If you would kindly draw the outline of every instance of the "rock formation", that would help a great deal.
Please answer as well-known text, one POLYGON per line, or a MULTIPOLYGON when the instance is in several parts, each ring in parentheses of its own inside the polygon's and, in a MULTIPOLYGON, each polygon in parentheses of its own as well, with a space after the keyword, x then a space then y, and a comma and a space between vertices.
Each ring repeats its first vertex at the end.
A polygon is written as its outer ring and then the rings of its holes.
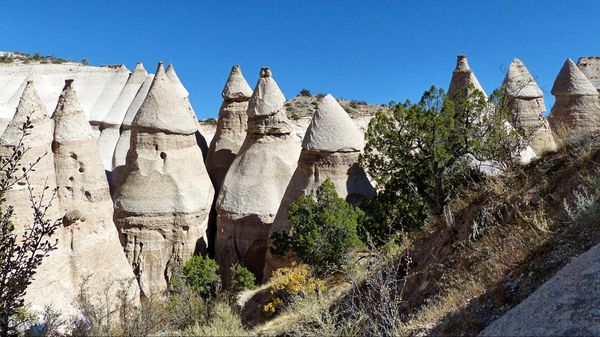
MULTIPOLYGON (((33 81, 27 81, 13 118, 0 139, 0 156, 10 156, 14 148, 18 146, 23 134, 21 128, 29 116, 33 128, 23 141, 24 146, 29 149, 23 156, 20 163, 23 167, 27 167, 41 158, 34 166, 35 170, 29 173, 29 180, 33 189, 33 194, 37 199, 44 194, 44 201, 49 202, 52 196, 52 192, 56 186, 56 179, 52 146, 53 132, 52 123, 44 106, 34 87, 33 81), (44 192, 45 185, 50 188, 44 192)), ((46 258, 38 269, 34 282, 29 286, 26 298, 32 305, 32 310, 42 310, 44 306, 50 304, 68 313, 73 313, 72 303, 77 285, 73 279, 63 275, 72 275, 69 257, 69 250, 65 244, 67 236, 60 227, 55 234, 55 238, 59 240, 60 245, 46 258)), ((28 225, 32 224, 34 218, 26 184, 16 184, 5 194, 6 204, 14 206, 14 212, 12 220, 15 226, 15 232, 21 234, 28 225)), ((52 221, 61 217, 58 199, 53 199, 52 205, 47 214, 47 218, 52 221)))
POLYGON ((185 88, 181 82, 175 71, 174 66, 170 63, 166 70, 166 74, 168 78, 172 81, 176 89, 177 94, 181 97, 183 98, 187 98, 189 97, 189 93, 185 88))
POLYGON ((221 267, 221 272, 227 284, 229 278, 229 268, 233 263, 238 262, 244 265, 261 279, 262 275, 269 231, 289 182, 297 165, 300 148, 291 135, 293 128, 287 117, 284 105, 285 97, 272 77, 269 68, 262 68, 259 80, 250 100, 247 112, 248 118, 248 129, 246 138, 235 159, 231 165, 224 180, 216 203, 217 221, 217 231, 215 247, 215 256, 221 267))
POLYGON ((448 96, 452 98, 457 95, 460 91, 469 86, 472 86, 472 89, 479 90, 484 96, 488 96, 487 95, 473 72, 470 67, 468 63, 467 59, 465 55, 458 55, 457 60, 456 67, 453 73, 448 90, 448 96))
POLYGON ((121 124, 120 135, 114 150, 112 161, 112 170, 110 182, 112 191, 119 185, 121 179, 121 175, 126 163, 126 158, 130 147, 131 133, 131 125, 138 111, 145 99, 152 83, 154 79, 154 75, 150 73, 146 78, 128 108, 124 118, 121 124))
POLYGON ((0 125, 5 125, 11 120, 26 82, 30 79, 36 82, 36 90, 47 111, 52 112, 56 106, 59 95, 63 87, 65 79, 69 78, 76 80, 73 84, 78 93, 81 105, 89 120, 97 122, 101 121, 111 107, 130 73, 128 69, 121 65, 95 67, 69 62, 59 64, 49 63, 44 64, 32 62, 27 64, 21 63, 0 64, 0 125))
MULTIPOLYGON (((358 165, 358 159, 360 152, 364 147, 364 136, 349 116, 332 95, 327 95, 322 98, 303 139, 302 150, 298 161, 298 165, 288 186, 270 232, 272 233, 289 230, 291 225, 288 219, 288 214, 291 204, 301 195, 316 195, 317 188, 328 178, 332 180, 339 195, 351 202, 358 202, 364 197, 374 194, 374 189, 363 171, 358 165)), ((265 278, 270 276, 275 269, 285 266, 287 261, 283 257, 275 255, 269 250, 266 257, 264 274, 265 278)))
MULTIPOLYGON (((74 298, 79 290, 79 283, 89 275, 93 275, 88 284, 90 294, 97 294, 103 291, 112 281, 130 279, 134 277, 131 269, 121 247, 116 227, 112 220, 113 208, 109 190, 99 152, 92 130, 80 105, 71 80, 66 80, 65 85, 52 118, 54 122, 54 134, 52 146, 56 176, 57 193, 63 220, 62 235, 59 239, 60 251, 67 250, 68 255, 58 264, 52 264, 52 270, 61 281, 60 285, 74 287, 68 290, 71 297, 62 300, 74 298)), ((116 287, 109 294, 111 300, 116 301, 116 287)))
POLYGON ((125 85, 107 115, 99 125, 100 135, 98 139, 98 144, 100 149, 105 171, 112 171, 113 167, 112 163, 114 151, 120 135, 120 128, 129 107, 148 75, 142 64, 138 63, 133 71, 130 75, 125 85))
POLYGON ((597 90, 581 70, 575 65, 571 59, 567 59, 554 82, 551 93, 556 97, 554 106, 552 107, 549 119, 550 126, 557 137, 567 137, 580 136, 589 132, 600 129, 600 103, 597 90))
POLYGON ((89 121, 96 136, 97 139, 100 134, 100 128, 103 121, 118 98, 126 83, 131 74, 125 66, 122 65, 112 66, 112 67, 119 70, 112 73, 102 88, 98 88, 100 94, 89 111, 89 121))
POLYGON ((142 293, 146 296, 164 292, 173 267, 191 257, 193 253, 205 248, 208 216, 214 195, 214 191, 204 165, 201 152, 197 145, 194 134, 197 130, 196 119, 188 100, 179 96, 160 63, 148 93, 132 123, 131 134, 131 146, 123 173, 121 184, 115 192, 115 217, 125 251, 137 277, 142 293))
POLYGON ((248 107, 248 102, 252 94, 252 90, 244 78, 238 65, 234 65, 231 70, 229 77, 221 94, 223 98, 223 102, 220 109, 216 133, 210 144, 206 160, 206 167, 216 189, 218 191, 232 162, 233 162, 246 136, 247 122, 247 118, 246 111, 248 107))
POLYGON ((596 89, 600 92, 600 57, 596 56, 594 57, 580 57, 578 61, 577 65, 580 69, 592 83, 596 89))
POLYGON ((510 112, 512 125, 523 129, 526 133, 530 145, 538 157, 548 152, 556 151, 556 145, 548 123, 543 116, 546 110, 542 92, 537 84, 525 66, 520 60, 515 58, 510 65, 503 84, 509 99, 508 103, 510 112))

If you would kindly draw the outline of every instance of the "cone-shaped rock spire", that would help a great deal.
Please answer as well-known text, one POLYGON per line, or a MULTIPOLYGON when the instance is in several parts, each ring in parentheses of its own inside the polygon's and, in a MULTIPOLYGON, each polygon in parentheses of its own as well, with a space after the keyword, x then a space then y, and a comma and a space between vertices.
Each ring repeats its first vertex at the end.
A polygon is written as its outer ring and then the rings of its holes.
POLYGON ((222 91, 222 96, 224 100, 233 101, 248 101, 250 98, 253 92, 250 86, 249 86, 242 73, 239 65, 234 65, 232 68, 226 83, 222 91))
POLYGON ((234 65, 231 70, 229 77, 222 92, 223 102, 220 109, 216 133, 211 142, 206 159, 206 167, 216 189, 218 191, 229 168, 236 156, 246 136, 247 126, 247 117, 246 113, 248 106, 248 102, 252 94, 252 91, 242 74, 239 65, 234 65))
POLYGON ((166 70, 166 74, 168 78, 172 81, 175 86, 177 92, 180 97, 185 98, 189 97, 189 93, 183 85, 175 71, 174 66, 170 63, 166 70))
POLYGON ((362 133, 358 129, 350 117, 331 94, 329 94, 322 98, 303 139, 302 148, 313 151, 336 152, 349 152, 362 150, 364 146, 364 138, 362 133))
POLYGON ((166 76, 161 63, 148 93, 132 123, 131 143, 120 185, 114 194, 115 217, 127 257, 132 265, 144 296, 165 292, 173 266, 191 257, 193 253, 207 245, 206 235, 208 216, 214 195, 214 191, 203 162, 203 157, 195 139, 196 125, 188 100, 178 96, 175 86, 166 76))
MULTIPOLYGON (((289 183, 270 232, 290 231, 291 225, 287 216, 292 203, 301 195, 316 195, 317 188, 328 178, 333 182, 339 195, 351 202, 357 202, 374 193, 374 189, 363 171, 358 165, 358 157, 364 146, 364 137, 346 112, 332 95, 327 95, 321 99, 303 140, 302 148, 297 167, 289 183)), ((291 262, 289 258, 275 254, 269 249, 267 251, 264 272, 265 279, 269 277, 274 270, 287 265, 291 262)))
POLYGON ((248 109, 248 130, 246 138, 236 158, 231 165, 224 180, 216 202, 217 222, 217 233, 215 247, 215 257, 220 264, 225 283, 229 281, 229 267, 236 262, 240 262, 261 278, 263 270, 269 231, 289 182, 297 165, 300 148, 291 134, 292 128, 286 114, 284 106, 285 98, 279 89, 268 68, 262 68, 261 76, 251 97, 248 109))
POLYGON ((462 90, 470 85, 475 90, 479 90, 482 94, 486 95, 486 94, 475 75, 471 69, 468 63, 467 59, 465 55, 458 55, 456 67, 453 73, 448 90, 448 96, 452 98, 453 97, 462 90))
POLYGON ((140 128, 146 128, 158 131, 164 131, 172 133, 189 134, 197 131, 197 121, 189 102, 178 96, 177 91, 171 80, 167 77, 162 62, 160 62, 151 86, 145 99, 134 119, 133 124, 140 128))
POLYGON ((121 125, 119 138, 115 147, 115 150, 113 154, 112 164, 113 170, 111 176, 111 188, 114 188, 120 182, 120 174, 126 163, 126 156, 130 146, 131 130, 131 125, 135 116, 139 110, 147 95, 154 78, 153 74, 148 75, 129 106, 121 125))
POLYGON ((110 172, 113 168, 112 161, 116 145, 120 136, 120 128, 128 108, 135 96, 146 79, 148 75, 146 71, 141 63, 137 63, 135 69, 130 75, 126 83, 109 112, 100 125, 100 135, 98 139, 98 143, 100 150, 105 170, 110 172))
POLYGON ((580 136, 586 133, 600 129, 600 104, 597 90, 581 70, 575 65, 571 59, 567 59, 559 73, 553 85, 552 92, 556 99, 549 118, 549 122, 552 129, 557 136, 565 137, 580 136))
MULTIPOLYGON (((113 218, 113 210, 108 185, 97 144, 91 128, 81 107, 71 79, 67 80, 52 117, 55 124, 52 150, 54 155, 54 165, 56 173, 57 192, 63 219, 63 237, 58 239, 68 254, 62 265, 70 265, 70 271, 53 266, 56 274, 71 283, 70 298, 62 300, 74 299, 78 293, 80 280, 90 274, 95 275, 89 282, 90 292, 97 293, 103 291, 115 279, 134 279, 133 273, 123 252, 113 218)), ((108 294, 116 301, 117 289, 108 294)))
MULTIPOLYGON (((537 157, 556 150, 556 145, 548 123, 543 116, 546 110, 542 92, 541 90, 525 66, 520 60, 515 58, 511 63, 503 83, 505 89, 509 99, 509 107, 512 124, 517 127, 523 128, 527 135, 529 144, 534 151, 537 157)), ((521 160, 525 163, 533 158, 529 158, 526 160, 521 160)))

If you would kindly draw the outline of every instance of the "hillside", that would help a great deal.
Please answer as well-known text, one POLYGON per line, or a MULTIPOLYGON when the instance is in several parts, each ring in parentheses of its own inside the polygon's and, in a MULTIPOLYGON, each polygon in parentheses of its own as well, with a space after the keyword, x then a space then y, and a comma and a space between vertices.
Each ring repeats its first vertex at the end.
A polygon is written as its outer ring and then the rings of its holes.
MULTIPOLYGON (((572 259, 600 243, 600 223, 596 220, 600 210, 598 195, 600 188, 600 172, 597 167, 600 156, 600 135, 596 134, 511 174, 487 182, 465 193, 453 204, 447 218, 430 221, 422 230, 407 233, 405 243, 395 248, 400 254, 386 253, 371 257, 374 268, 365 267, 366 262, 359 264, 363 276, 334 281, 330 291, 324 296, 326 300, 298 303, 281 316, 256 328, 261 333, 272 335, 286 334, 291 331, 308 334, 339 333, 352 333, 356 327, 374 320, 387 332, 399 335, 475 335, 525 299, 548 280, 572 259), (306 309, 320 304, 322 309, 306 309), (390 278, 389 271, 397 276, 390 278)), ((562 329, 549 326, 547 332, 555 334, 568 333, 569 323, 562 329)), ((590 296, 590 292, 584 291, 574 296, 590 296)), ((365 260, 363 255, 357 261, 365 260)))

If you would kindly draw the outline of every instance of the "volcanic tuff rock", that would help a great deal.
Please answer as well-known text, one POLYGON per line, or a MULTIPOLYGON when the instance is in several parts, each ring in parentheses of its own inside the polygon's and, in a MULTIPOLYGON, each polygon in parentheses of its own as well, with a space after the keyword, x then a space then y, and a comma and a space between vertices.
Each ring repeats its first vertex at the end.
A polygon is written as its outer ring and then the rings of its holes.
MULTIPOLYGON (((87 285, 91 294, 102 293, 110 283, 117 280, 133 279, 134 275, 122 250, 117 231, 112 219, 113 207, 99 151, 91 128, 80 105, 71 80, 65 80, 65 86, 52 117, 55 126, 52 149, 54 154, 54 164, 56 172, 57 192, 63 217, 62 237, 59 237, 60 251, 67 250, 68 256, 57 265, 52 265, 56 277, 60 279, 61 286, 69 286, 67 299, 55 299, 59 302, 73 299, 78 294, 80 281, 92 274, 87 285)), ((108 293, 110 301, 116 301, 117 288, 108 293)), ((132 295, 136 293, 135 289, 131 289, 132 295)))
POLYGON ((25 84, 26 80, 34 80, 36 84, 36 89, 48 112, 52 112, 55 107, 65 79, 70 78, 75 79, 74 85, 79 94, 81 105, 89 120, 100 122, 116 99, 129 74, 129 70, 122 65, 94 67, 75 63, 51 64, 30 63, 26 64, 20 63, 12 64, 0 64, 0 121, 5 121, 4 127, 12 117, 25 84))
MULTIPOLYGON (((322 98, 309 126, 302 144, 302 151, 299 158, 297 167, 289 183, 270 232, 289 231, 291 225, 287 216, 292 203, 301 195, 316 195, 317 188, 328 178, 332 180, 340 197, 345 198, 351 202, 360 201, 362 197, 374 194, 374 189, 363 171, 358 165, 358 159, 360 152, 364 147, 364 137, 352 120, 331 94, 322 98)), ((289 260, 281 256, 275 255, 269 249, 265 263, 264 276, 269 277, 274 270, 287 265, 289 260)))
POLYGON ((173 82, 169 79, 160 63, 149 91, 132 123, 131 136, 131 146, 122 177, 122 183, 115 192, 115 217, 125 251, 137 277, 143 294, 147 296, 165 291, 173 267, 191 257, 193 253, 206 247, 206 234, 208 215, 214 195, 214 190, 204 166, 203 159, 194 134, 197 130, 195 117, 188 100, 179 96, 173 82))
POLYGON ((112 161, 112 170, 110 182, 112 191, 114 191, 121 181, 121 175, 126 163, 126 158, 130 147, 131 135, 131 125, 138 111, 146 97, 154 79, 154 75, 150 74, 146 78, 128 108, 124 118, 121 124, 120 135, 114 150, 112 161))
POLYGON ((567 59, 556 78, 551 92, 556 98, 555 103, 551 110, 549 121, 551 127, 555 134, 561 135, 564 133, 570 136, 578 136, 600 128, 600 103, 597 90, 581 70, 575 65, 571 59, 567 59))
POLYGON ((180 97, 185 98, 189 97, 189 93, 185 88, 181 82, 175 71, 174 66, 170 63, 166 70, 166 74, 169 79, 174 83, 176 90, 177 93, 180 97))
POLYGON ((538 157, 548 152, 556 151, 556 145, 548 123, 543 116, 546 110, 543 98, 543 93, 525 66, 520 60, 515 58, 510 65, 504 81, 503 85, 509 98, 509 108, 511 116, 511 121, 513 125, 524 129, 528 136, 529 144, 533 149, 538 157))
POLYGON ((231 165, 225 178, 216 202, 217 222, 216 250, 215 255, 221 267, 221 272, 226 283, 229 281, 229 268, 234 262, 239 262, 247 267, 261 279, 262 275, 269 231, 288 184, 296 168, 300 150, 291 133, 292 129, 284 108, 285 98, 273 78, 268 68, 262 68, 259 80, 251 97, 248 108, 248 130, 246 138, 236 158, 231 165))
POLYGON ((596 89, 600 92, 600 57, 594 56, 596 57, 580 57, 578 61, 577 65, 580 69, 592 83, 596 89))
POLYGON ((476 90, 479 90, 484 96, 488 96, 487 95, 473 72, 470 67, 468 63, 467 59, 465 55, 458 55, 457 60, 456 67, 453 73, 448 90, 448 95, 451 99, 458 93, 462 90, 470 85, 476 90))
POLYGON ((232 68, 227 81, 222 92, 223 102, 220 109, 216 132, 210 144, 206 160, 206 167, 216 189, 218 191, 232 162, 233 162, 246 136, 247 130, 247 118, 246 111, 248 108, 248 102, 252 94, 252 90, 243 76, 239 66, 235 64, 232 68))
POLYGON ((126 83, 120 92, 118 97, 110 109, 109 113, 105 116, 99 126, 100 134, 98 142, 105 170, 112 171, 113 167, 112 160, 116 145, 120 136, 120 128, 128 109, 142 85, 148 76, 146 71, 141 63, 137 63, 135 69, 129 76, 126 83))

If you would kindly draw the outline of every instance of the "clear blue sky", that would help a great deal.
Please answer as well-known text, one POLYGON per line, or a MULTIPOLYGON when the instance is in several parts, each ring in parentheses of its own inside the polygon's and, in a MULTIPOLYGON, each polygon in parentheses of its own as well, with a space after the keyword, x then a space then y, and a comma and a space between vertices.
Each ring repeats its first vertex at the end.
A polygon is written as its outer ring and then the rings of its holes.
POLYGON ((576 5, 566 1, 363 1, 291 1, 283 0, 239 1, 136 1, 92 0, 30 1, 0 0, 0 50, 36 52, 80 60, 86 57, 93 65, 123 63, 131 70, 136 61, 142 61, 152 73, 158 60, 174 64, 200 118, 216 116, 221 102, 220 93, 232 64, 239 64, 251 86, 255 85, 260 66, 269 65, 285 96, 290 98, 304 88, 341 97, 380 103, 417 99, 432 83, 447 88, 457 53, 465 53, 484 88, 489 92, 501 83, 506 68, 514 56, 520 58, 537 78, 548 103, 554 102, 549 93, 554 79, 567 56, 576 60, 581 55, 600 55, 600 1, 578 1, 576 5))

